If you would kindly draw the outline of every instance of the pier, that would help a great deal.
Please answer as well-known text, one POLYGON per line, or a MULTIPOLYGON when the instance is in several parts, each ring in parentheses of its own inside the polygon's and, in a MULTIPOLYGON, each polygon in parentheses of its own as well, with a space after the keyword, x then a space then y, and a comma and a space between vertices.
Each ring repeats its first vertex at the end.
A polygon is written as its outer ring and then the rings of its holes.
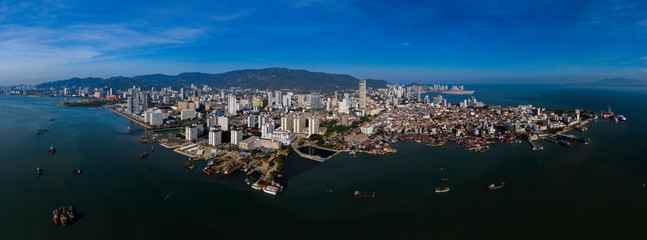
POLYGON ((151 129, 152 127, 144 123, 143 123, 136 119, 132 117, 120 112, 115 110, 115 109, 109 107, 105 107, 108 109, 115 113, 116 113, 128 119, 129 120, 134 122, 147 129, 151 129))
POLYGON ((533 141, 529 140, 528 141, 532 147, 532 151, 543 151, 544 149, 544 147, 539 144, 535 144, 533 141))

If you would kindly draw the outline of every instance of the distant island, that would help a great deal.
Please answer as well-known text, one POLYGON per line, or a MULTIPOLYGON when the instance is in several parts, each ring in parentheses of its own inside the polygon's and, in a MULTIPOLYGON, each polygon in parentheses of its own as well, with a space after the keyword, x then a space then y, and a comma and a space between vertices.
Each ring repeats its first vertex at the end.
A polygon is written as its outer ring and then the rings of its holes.
MULTIPOLYGON (((193 84, 197 86, 207 85, 219 88, 239 87, 245 89, 253 88, 258 89, 268 89, 272 90, 289 89, 308 91, 331 91, 351 89, 355 89, 359 79, 345 74, 335 74, 283 68, 267 68, 263 69, 255 69, 239 70, 215 74, 195 72, 191 73, 183 73, 176 75, 153 74, 130 77, 92 78, 75 78, 43 83, 36 88, 49 88, 72 87, 72 86, 94 88, 112 88, 116 90, 124 90, 134 86, 144 89, 168 87, 183 87, 193 84)), ((386 88, 387 82, 383 80, 370 80, 366 80, 368 87, 377 88, 386 88)))

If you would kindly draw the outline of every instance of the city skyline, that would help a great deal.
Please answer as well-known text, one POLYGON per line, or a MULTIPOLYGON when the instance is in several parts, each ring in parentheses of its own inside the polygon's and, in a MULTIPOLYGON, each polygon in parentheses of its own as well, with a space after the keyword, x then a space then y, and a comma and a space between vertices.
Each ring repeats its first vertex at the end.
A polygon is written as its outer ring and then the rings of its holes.
POLYGON ((644 15, 647 5, 639 1, 561 2, 517 1, 505 4, 494 1, 470 2, 461 1, 421 3, 410 1, 395 4, 387 1, 345 1, 217 2, 196 2, 189 4, 159 1, 152 3, 129 3, 127 7, 114 7, 105 3, 92 1, 74 2, 23 1, 19 3, 0 2, 0 47, 5 50, 0 54, 0 85, 32 84, 76 77, 96 77, 129 76, 159 73, 174 75, 183 72, 217 73, 240 69, 282 67, 321 72, 348 74, 361 79, 382 79, 395 83, 417 82, 424 83, 544 83, 587 82, 616 77, 644 79, 647 74, 647 50, 643 43, 647 25, 644 15))

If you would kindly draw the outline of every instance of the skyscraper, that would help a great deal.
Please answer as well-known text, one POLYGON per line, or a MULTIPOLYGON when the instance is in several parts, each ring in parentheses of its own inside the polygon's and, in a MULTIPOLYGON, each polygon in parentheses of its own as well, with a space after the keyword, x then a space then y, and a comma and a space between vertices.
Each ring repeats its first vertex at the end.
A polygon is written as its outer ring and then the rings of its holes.
POLYGON ((209 145, 213 146, 217 146, 221 144, 222 140, 222 132, 220 128, 221 127, 211 127, 209 133, 209 145))
POLYGON ((233 116, 236 115, 237 111, 236 106, 236 97, 232 94, 229 95, 228 104, 228 113, 233 116))
POLYGON ((309 101, 311 109, 318 109, 322 108, 321 96, 320 94, 315 92, 316 93, 311 93, 309 96, 309 101))
POLYGON ((366 80, 360 80, 359 83, 359 108, 363 110, 366 109, 366 80))
POLYGON ((243 138, 242 129, 236 129, 231 132, 231 144, 236 145, 238 145, 239 142, 243 140, 243 138))

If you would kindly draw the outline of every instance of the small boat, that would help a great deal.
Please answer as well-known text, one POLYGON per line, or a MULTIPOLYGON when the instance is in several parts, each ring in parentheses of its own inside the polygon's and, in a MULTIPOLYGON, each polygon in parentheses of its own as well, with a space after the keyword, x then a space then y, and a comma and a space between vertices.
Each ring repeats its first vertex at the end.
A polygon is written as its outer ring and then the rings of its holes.
POLYGON ((58 209, 56 209, 52 211, 53 215, 53 221, 56 223, 58 223, 60 218, 59 216, 59 212, 58 209))
POLYGON ((56 119, 52 118, 47 121, 56 121, 54 120, 56 119))
POLYGON ((73 173, 78 175, 79 174, 83 173, 82 172, 82 170, 80 169, 73 169, 73 173))
POLYGON ((170 197, 172 193, 168 193, 164 198, 164 200, 166 200, 170 197))
POLYGON ((449 181, 449 178, 448 177, 445 177, 441 178, 442 183, 443 182, 445 182, 449 181))
POLYGON ((443 171, 445 169, 441 167, 440 170, 441 171, 443 171))
POLYGON ((53 146, 52 144, 48 150, 48 151, 50 154, 54 154, 56 151, 56 150, 53 146))
POLYGON ((38 129, 36 135, 41 135, 46 132, 48 131, 45 129, 38 129))
POLYGON ((366 198, 374 198, 376 195, 376 193, 374 192, 355 191, 354 190, 354 195, 355 197, 366 198))
POLYGON ((37 168, 37 176, 40 176, 42 174, 42 170, 38 167, 37 168))
POLYGON ((278 191, 279 191, 279 187, 272 185, 270 185, 268 186, 264 188, 263 187, 263 192, 273 195, 277 195, 278 191))
POLYGON ((145 152, 139 156, 139 158, 143 158, 142 159, 148 156, 149 154, 146 152, 145 152))
POLYGON ((446 150, 449 151, 450 150, 449 146, 446 146, 446 150))
POLYGON ((616 121, 618 121, 624 123, 627 121, 626 117, 623 115, 617 115, 616 117, 616 121))
POLYGON ((155 147, 153 146, 151 146, 151 151, 154 151, 155 149, 155 147))
POLYGON ((332 190, 328 189, 330 190, 326 190, 326 192, 332 193, 334 191, 332 190))
POLYGON ((445 193, 450 191, 450 187, 439 187, 435 188, 435 193, 445 193))
POLYGON ((501 182, 497 183, 492 183, 487 186, 488 189, 490 190, 494 190, 499 189, 503 187, 504 187, 505 182, 504 184, 504 182, 501 182))

